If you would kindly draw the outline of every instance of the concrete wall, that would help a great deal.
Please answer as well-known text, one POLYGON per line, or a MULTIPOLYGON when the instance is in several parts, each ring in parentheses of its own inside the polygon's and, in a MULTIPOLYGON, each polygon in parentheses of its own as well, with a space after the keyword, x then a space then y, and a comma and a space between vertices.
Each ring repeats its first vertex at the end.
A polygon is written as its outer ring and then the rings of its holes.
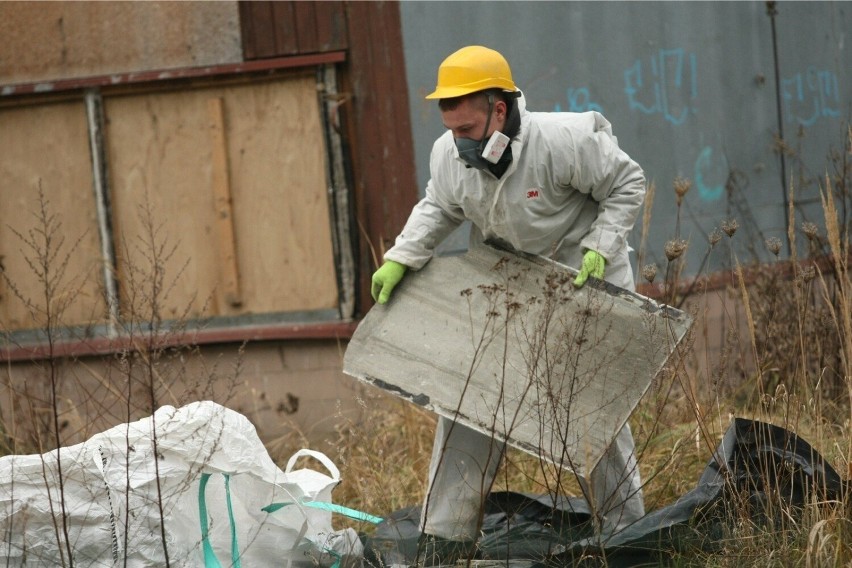
MULTIPOLYGON (((246 415, 256 427, 262 439, 271 444, 282 437, 292 440, 303 438, 318 446, 335 439, 336 427, 360 420, 367 405, 363 399, 379 392, 341 373, 345 343, 322 340, 259 342, 247 345, 241 353, 239 345, 212 345, 195 350, 167 351, 161 354, 155 366, 158 403, 178 406, 195 400, 213 400, 246 415), (234 374, 238 361, 241 369, 234 374)), ((62 443, 68 445, 79 442, 100 431, 127 421, 128 361, 133 361, 133 378, 130 421, 150 414, 147 374, 143 357, 106 356, 57 361, 56 369, 62 443)), ((0 421, 5 431, 32 449, 33 421, 50 418, 50 366, 42 362, 7 364, 0 386, 0 421)))
MULTIPOLYGON (((503 52, 512 67, 515 82, 525 93, 530 111, 600 111, 609 119, 622 147, 644 167, 648 179, 656 184, 646 260, 665 267, 664 243, 678 235, 678 216, 672 184, 679 175, 694 182, 680 214, 680 237, 691 240, 686 274, 696 274, 707 249, 707 235, 727 219, 736 218, 740 226, 736 251, 742 261, 769 258, 762 243, 768 237, 786 238, 785 188, 794 181, 798 198, 797 225, 805 220, 821 223, 818 190, 831 151, 843 150, 852 109, 852 56, 848 34, 852 26, 852 4, 833 2, 778 2, 776 19, 777 42, 773 42, 772 22, 764 2, 426 2, 401 2, 404 43, 419 186, 426 187, 430 146, 443 131, 436 103, 422 99, 435 86, 436 70, 443 58, 464 45, 483 44, 503 52), (794 154, 786 156, 785 187, 775 137, 781 129, 794 154), (778 52, 779 77, 775 73, 774 50, 778 52), (776 85, 782 101, 777 106, 776 85)), ((717 249, 709 260, 708 267, 715 270, 731 264, 731 253, 717 249)), ((449 243, 449 250, 465 247, 464 233, 449 243)), ((638 249, 641 219, 631 243, 638 249)))

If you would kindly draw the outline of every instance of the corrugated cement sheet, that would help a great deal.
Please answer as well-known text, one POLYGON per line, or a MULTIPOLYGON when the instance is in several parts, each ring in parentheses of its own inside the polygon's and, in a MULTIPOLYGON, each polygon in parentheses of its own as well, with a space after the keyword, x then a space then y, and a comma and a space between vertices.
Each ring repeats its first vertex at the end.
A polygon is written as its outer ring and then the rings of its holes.
POLYGON ((573 287, 574 270, 540 257, 518 255, 481 245, 460 256, 435 258, 420 271, 408 273, 387 305, 376 305, 359 325, 346 351, 343 372, 488 434, 494 435, 526 451, 581 473, 591 470, 657 375, 661 372, 692 323, 687 314, 603 282, 590 280, 581 290, 573 287))

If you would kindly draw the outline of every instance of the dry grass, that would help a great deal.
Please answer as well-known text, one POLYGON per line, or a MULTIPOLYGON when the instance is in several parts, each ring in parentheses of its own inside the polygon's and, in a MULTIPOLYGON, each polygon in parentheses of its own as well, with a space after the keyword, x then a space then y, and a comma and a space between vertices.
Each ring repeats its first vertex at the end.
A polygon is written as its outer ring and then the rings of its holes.
MULTIPOLYGON (((850 239, 847 225, 837 208, 852 203, 849 192, 850 166, 845 163, 838 173, 823 180, 824 236, 812 223, 796 227, 792 191, 788 240, 795 246, 798 237, 810 253, 804 258, 778 259, 779 241, 765 243, 775 261, 761 265, 745 265, 732 253, 729 277, 722 288, 708 288, 700 277, 687 286, 680 278, 685 248, 703 246, 674 236, 665 249, 668 264, 659 271, 665 301, 692 312, 697 322, 682 358, 655 382, 631 418, 644 486, 646 509, 652 511, 670 504, 694 487, 733 416, 757 419, 791 430, 810 443, 846 479, 852 471, 852 284, 848 264, 850 239), (713 310, 722 314, 719 320, 705 325, 705 316, 713 310)), ((436 418, 410 404, 375 392, 362 401, 366 417, 356 423, 341 418, 335 438, 320 447, 341 469, 343 480, 334 495, 338 503, 379 516, 423 501, 436 418)), ((697 551, 674 558, 675 564, 716 566, 767 565, 835 566, 852 564, 852 526, 849 495, 838 503, 809 503, 802 512, 783 511, 783 524, 756 524, 747 508, 733 509, 715 552, 697 551)), ((62 445, 60 417, 83 424, 87 420, 66 407, 55 389, 56 361, 47 366, 44 401, 20 392, 19 416, 0 416, 0 451, 19 453, 62 445), (24 417, 32 420, 30 448, 18 443, 17 428, 24 417)), ((99 376, 99 382, 120 389, 127 405, 118 412, 127 418, 168 398, 168 379, 183 371, 177 354, 173 360, 152 344, 149 349, 115 360, 120 382, 99 376)), ((553 472, 543 471, 539 459, 510 448, 497 477, 495 489, 539 493, 554 485, 553 472)), ((268 442, 269 453, 281 464, 295 449, 312 445, 296 429, 288 436, 268 442)), ((155 301, 169 285, 161 279, 151 282, 160 286, 141 300, 151 313, 140 310, 134 317, 155 330, 160 324, 155 301)), ((734 243, 739 225, 736 219, 725 219, 706 242, 705 262, 725 237, 734 243)), ((572 473, 560 475, 559 484, 570 496, 582 494, 572 473)), ((689 180, 678 179, 674 188, 679 206, 689 191, 689 180)), ((59 329, 52 312, 44 311, 47 331, 59 329)), ((640 263, 641 272, 650 283, 658 273, 640 263)), ((649 209, 642 218, 645 231, 651 227, 649 209)), ((43 211, 44 235, 53 226, 43 211)), ((138 291, 144 292, 145 275, 140 272, 138 291)), ((156 334, 143 334, 139 339, 153 341, 156 334)), ((351 525, 351 521, 337 519, 338 525, 351 525)), ((44 306, 57 306, 48 298, 44 306)))
MULTIPOLYGON (((810 222, 796 227, 792 191, 789 239, 795 249, 798 236, 810 254, 779 261, 780 239, 766 240, 772 263, 745 265, 731 252, 729 278, 722 288, 709 289, 700 277, 686 287, 680 280, 683 252, 690 244, 675 236, 666 250, 669 263, 662 272, 665 300, 693 312, 698 323, 682 363, 655 384, 631 418, 643 480, 646 509, 652 511, 670 504, 693 488, 734 416, 767 422, 792 431, 811 444, 844 479, 852 473, 852 284, 847 263, 850 253, 848 228, 838 212, 838 204, 852 203, 848 189, 851 168, 846 162, 834 177, 826 177, 822 188, 825 236, 810 222), (710 305, 721 305, 722 318, 711 329, 702 325, 710 305), (722 337, 712 347, 710 337, 722 337)), ((383 404, 360 425, 346 425, 337 441, 345 479, 336 496, 342 503, 378 514, 421 503, 432 442, 433 417, 404 404, 393 410, 383 404)), ((725 534, 720 535, 717 551, 696 551, 674 557, 674 564, 715 566, 766 565, 838 566, 852 564, 852 526, 849 494, 838 503, 810 503, 801 511, 784 510, 783 501, 766 504, 781 513, 783 522, 757 523, 747 507, 730 509, 725 534)), ((547 490, 539 461, 534 457, 510 448, 494 488, 537 493, 547 490)), ((737 219, 725 219, 708 238, 705 262, 722 239, 733 246, 739 226, 737 219)), ((581 495, 573 475, 565 473, 561 485, 569 494, 581 495)), ((680 179, 674 188, 680 204, 690 184, 680 179)), ((656 270, 643 270, 653 281, 656 270)))

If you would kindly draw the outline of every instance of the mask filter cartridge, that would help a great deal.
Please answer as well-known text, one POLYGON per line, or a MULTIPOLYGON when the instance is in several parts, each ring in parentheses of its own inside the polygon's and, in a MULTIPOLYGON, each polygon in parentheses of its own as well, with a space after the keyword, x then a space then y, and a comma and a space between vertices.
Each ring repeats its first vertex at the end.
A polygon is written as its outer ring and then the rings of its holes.
POLYGON ((498 131, 495 131, 490 138, 485 147, 482 153, 482 158, 493 164, 497 164, 505 151, 510 141, 509 137, 498 131))

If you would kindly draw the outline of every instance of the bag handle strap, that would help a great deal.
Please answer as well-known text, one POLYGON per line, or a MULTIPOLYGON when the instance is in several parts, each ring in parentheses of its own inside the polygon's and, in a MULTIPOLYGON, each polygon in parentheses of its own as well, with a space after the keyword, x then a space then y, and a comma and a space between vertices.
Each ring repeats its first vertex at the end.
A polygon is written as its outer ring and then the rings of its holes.
MULTIPOLYGON (((199 487, 199 515, 205 568, 223 568, 209 540, 209 521, 206 502, 206 486, 212 474, 204 472, 201 476, 199 487)), ((231 538, 232 568, 240 568, 241 564, 231 497, 230 486, 230 474, 224 474, 225 488, 231 538)))
POLYGON ((288 461, 285 471, 285 473, 290 473, 295 465, 296 461, 301 457, 306 456, 312 457, 322 463, 331 474, 332 479, 335 481, 340 481, 340 471, 332 461, 324 454, 318 451, 307 449, 301 449, 293 454, 288 461))

